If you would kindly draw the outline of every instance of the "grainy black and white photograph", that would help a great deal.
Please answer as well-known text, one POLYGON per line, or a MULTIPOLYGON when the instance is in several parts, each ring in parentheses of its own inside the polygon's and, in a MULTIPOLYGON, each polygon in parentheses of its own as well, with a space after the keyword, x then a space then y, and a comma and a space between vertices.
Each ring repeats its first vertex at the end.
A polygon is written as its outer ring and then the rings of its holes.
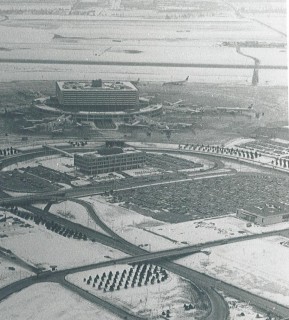
POLYGON ((289 143, 286 0, 0 0, 0 320, 213 320, 287 320, 289 316, 289 143))

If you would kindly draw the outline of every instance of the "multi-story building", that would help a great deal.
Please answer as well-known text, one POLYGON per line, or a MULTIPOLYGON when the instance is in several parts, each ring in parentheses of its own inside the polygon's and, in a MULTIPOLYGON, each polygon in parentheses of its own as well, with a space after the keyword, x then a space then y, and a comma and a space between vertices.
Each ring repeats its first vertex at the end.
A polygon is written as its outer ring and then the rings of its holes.
POLYGON ((130 82, 107 81, 97 80, 91 81, 60 81, 56 82, 56 95, 59 105, 63 108, 69 110, 76 110, 97 111, 114 112, 127 110, 131 109, 135 110, 139 110, 139 93, 137 88, 130 82))
POLYGON ((289 205, 283 204, 273 205, 275 204, 269 204, 271 205, 265 204, 267 205, 254 206, 250 208, 242 209, 237 209, 237 217, 259 225, 269 225, 277 223, 289 221, 289 205))
POLYGON ((74 155, 74 164, 77 170, 85 174, 90 175, 112 172, 133 169, 139 168, 144 166, 146 158, 146 153, 124 145, 119 146, 106 143, 106 146, 97 150, 97 151, 74 155))

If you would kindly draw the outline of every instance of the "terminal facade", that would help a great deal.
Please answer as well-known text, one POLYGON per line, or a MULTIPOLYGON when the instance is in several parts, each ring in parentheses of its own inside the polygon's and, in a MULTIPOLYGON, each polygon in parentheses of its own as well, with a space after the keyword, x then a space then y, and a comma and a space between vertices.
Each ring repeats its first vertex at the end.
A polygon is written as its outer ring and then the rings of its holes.
POLYGON ((104 147, 101 148, 94 152, 90 152, 81 154, 74 154, 74 166, 77 168, 75 169, 87 175, 93 175, 126 170, 139 168, 144 166, 146 160, 146 156, 145 152, 126 146, 124 142, 107 141, 104 147))

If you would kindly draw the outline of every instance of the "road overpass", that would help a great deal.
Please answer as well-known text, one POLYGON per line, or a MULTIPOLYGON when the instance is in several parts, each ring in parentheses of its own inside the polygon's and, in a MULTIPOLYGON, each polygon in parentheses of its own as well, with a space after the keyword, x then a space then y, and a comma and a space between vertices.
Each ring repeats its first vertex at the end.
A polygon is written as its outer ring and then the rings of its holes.
MULTIPOLYGON (((206 243, 201 245, 182 248, 171 249, 176 251, 167 252, 162 251, 154 253, 145 253, 145 251, 129 243, 124 240, 120 241, 119 237, 114 238, 112 232, 111 237, 106 236, 105 241, 106 245, 112 246, 120 250, 128 252, 135 255, 134 257, 129 257, 127 261, 122 261, 122 263, 142 263, 152 261, 159 265, 162 265, 170 271, 178 274, 185 278, 186 277, 190 278, 195 283, 208 290, 212 289, 211 287, 223 290, 232 296, 245 301, 251 301, 251 303, 255 305, 284 317, 289 313, 289 309, 276 303, 254 295, 241 289, 215 279, 208 276, 189 269, 185 271, 184 267, 168 261, 170 259, 175 259, 180 256, 187 254, 192 254, 213 246, 231 243, 232 242, 249 240, 250 239, 278 234, 283 231, 276 231, 274 232, 270 232, 259 235, 244 236, 235 238, 206 243)), ((101 239, 104 235, 97 234, 92 230, 66 220, 62 218, 61 223, 78 228, 75 230, 83 230, 83 233, 88 232, 94 232, 93 235, 97 241, 103 243, 101 239)), ((45 280, 49 281, 58 273, 43 273, 36 281, 45 280)), ((20 202, 24 200, 35 201, 34 194, 33 197, 22 197, 8 198, 12 201, 17 198, 20 202)), ((42 211, 37 213, 39 214, 45 215, 54 221, 61 218, 42 211)), ((84 270, 89 270, 96 267, 98 267, 94 265, 80 267, 84 270)), ((15 284, 14 291, 20 290, 19 284, 15 284)), ((110 261, 108 265, 116 264, 119 261, 110 261)), ((58 196, 59 195, 46 194, 44 197, 58 196)), ((26 281, 26 287, 35 282, 26 281)), ((1 288, 0 290, 0 300, 3 295, 1 288)), ((42 195, 38 195, 38 200, 40 200, 42 195)), ((75 270, 75 272, 81 271, 81 269, 75 270)), ((34 212, 39 209, 33 208, 34 212)), ((13 290, 6 290, 13 293, 13 290)), ((216 320, 216 318, 212 318, 212 320, 216 320)), ((68 272, 73 270, 69 269, 68 272)), ((212 296, 211 291, 209 291, 212 296)))

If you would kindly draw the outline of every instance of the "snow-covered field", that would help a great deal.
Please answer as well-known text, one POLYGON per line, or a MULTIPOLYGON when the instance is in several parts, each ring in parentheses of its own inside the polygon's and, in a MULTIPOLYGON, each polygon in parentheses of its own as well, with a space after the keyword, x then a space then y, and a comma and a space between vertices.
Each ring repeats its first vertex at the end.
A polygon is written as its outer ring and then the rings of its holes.
POLYGON ((65 156, 53 155, 49 155, 51 156, 47 156, 41 157, 27 161, 20 162, 6 167, 2 170, 4 171, 8 171, 19 168, 31 166, 29 167, 35 167, 39 165, 50 168, 51 169, 56 170, 61 172, 72 173, 74 172, 74 165, 73 158, 63 157, 65 156))
POLYGON ((66 277, 68 281, 84 289, 91 293, 120 306, 125 309, 129 309, 133 313, 148 319, 161 319, 161 315, 162 311, 170 310, 171 319, 191 319, 196 309, 189 311, 184 311, 184 304, 194 304, 191 286, 190 283, 175 275, 170 273, 168 279, 163 282, 159 283, 143 285, 140 287, 136 284, 133 288, 130 286, 126 289, 122 285, 120 290, 108 291, 104 292, 103 289, 98 289, 98 286, 94 287, 84 282, 84 278, 89 279, 87 278, 91 275, 93 279, 97 273, 100 277, 105 271, 107 275, 110 270, 114 275, 117 270, 121 274, 123 270, 131 268, 125 264, 106 268, 101 268, 94 270, 73 274, 66 277))
POLYGON ((140 246, 150 251, 157 251, 177 247, 181 247, 187 245, 194 245, 211 241, 226 239, 253 234, 258 234, 271 231, 289 229, 289 222, 276 224, 268 226, 261 226, 255 225, 247 226, 247 221, 241 220, 232 215, 209 219, 204 219, 172 224, 163 222, 122 207, 119 205, 106 202, 104 198, 100 196, 90 196, 82 199, 92 204, 101 220, 109 226, 115 232, 128 241, 140 246))
POLYGON ((230 315, 229 319, 232 320, 238 320, 241 318, 245 320, 255 320, 258 314, 260 319, 264 319, 266 318, 264 314, 259 311, 255 310, 254 306, 251 305, 247 303, 239 301, 235 299, 227 297, 224 298, 227 302, 229 306, 230 311, 230 315), (244 313, 244 316, 240 315, 244 313))
POLYGON ((70 268, 74 266, 78 266, 105 261, 110 259, 123 257, 126 255, 114 249, 109 248, 96 242, 87 241, 64 237, 46 229, 44 226, 37 225, 30 221, 18 219, 31 226, 22 227, 18 224, 12 224, 12 220, 7 220, 8 225, 4 226, 0 223, 1 231, 7 235, 7 237, 0 238, 0 246, 11 250, 13 253, 29 263, 38 267, 42 267, 49 269, 51 265, 56 265, 58 269, 70 268))
POLYGON ((184 244, 178 243, 174 240, 166 239, 145 230, 148 227, 163 225, 163 222, 152 218, 144 216, 132 210, 129 210, 118 205, 108 203, 100 196, 90 196, 82 199, 92 204, 101 220, 105 223, 115 232, 128 241, 146 249, 150 251, 157 251, 171 248, 177 246, 184 246, 184 244))
POLYGON ((14 282, 33 275, 33 273, 1 257, 0 258, 0 288, 14 282), (12 267, 16 270, 14 270, 8 269, 12 267))
POLYGON ((167 237, 179 243, 184 243, 192 245, 218 240, 236 237, 251 234, 250 229, 246 227, 246 222, 237 219, 233 217, 221 217, 216 219, 197 220, 174 224, 164 224, 160 226, 152 227, 146 229, 160 235, 162 237, 167 237))
POLYGON ((161 174, 161 171, 159 169, 148 167, 144 167, 146 168, 137 169, 125 170, 124 172, 132 177, 145 176, 152 175, 161 174))
POLYGON ((252 167, 254 166, 248 166, 240 162, 240 163, 233 161, 226 160, 222 162, 225 164, 225 168, 237 170, 239 172, 261 172, 263 171, 262 168, 252 167))
POLYGON ((177 262, 198 271, 205 273, 218 279, 242 288, 256 294, 289 307, 289 272, 289 248, 281 243, 288 242, 288 238, 279 236, 264 238, 229 244, 216 247, 210 249, 211 255, 201 253, 188 257, 177 260, 177 262))
POLYGON ((286 49, 276 48, 242 48, 242 52, 245 54, 255 57, 259 59, 262 65, 283 65, 283 66, 287 65, 287 51, 286 49))
MULTIPOLYGON (((58 16, 51 16, 49 20, 46 16, 10 15, 8 21, 2 21, 0 28, 0 38, 2 49, 0 53, 0 58, 21 58, 59 60, 104 61, 117 62, 121 61, 138 62, 195 63, 236 64, 253 64, 252 59, 239 55, 234 48, 220 46, 223 41, 240 41, 244 40, 273 41, 283 41, 282 35, 259 24, 248 20, 224 17, 224 22, 219 18, 215 18, 191 21, 173 21, 143 20, 137 18, 133 21, 93 17, 79 17, 65 16, 65 20, 58 16)), ((250 85, 254 70, 234 69, 212 69, 161 67, 109 66, 101 65, 97 66, 22 64, 2 64, 0 79, 4 81, 26 79, 54 79, 94 79, 96 74, 105 79, 137 79, 155 81, 171 81, 175 79, 183 79, 189 74, 191 82, 239 84, 250 85)), ((270 70, 266 72, 260 72, 260 85, 287 84, 282 75, 286 75, 286 70, 270 70)))
POLYGON ((65 218, 72 221, 73 222, 80 224, 97 231, 105 234, 105 231, 97 225, 89 215, 85 207, 82 206, 82 205, 72 201, 64 201, 64 202, 53 204, 49 210, 50 212, 65 218))
POLYGON ((0 303, 0 309, 1 319, 26 320, 50 320, 54 319, 61 320, 74 320, 78 319, 93 320, 97 319, 106 320, 119 320, 120 318, 97 306, 83 299, 78 295, 67 290, 60 285, 55 283, 40 283, 31 286, 19 292, 12 295, 7 299, 0 303))
MULTIPOLYGON (((229 86, 244 85, 251 85, 253 70, 249 69, 222 69, 198 68, 176 67, 161 67, 139 66, 105 65, 72 65, 50 64, 40 64, 26 63, 17 64, 1 63, 0 77, 0 81, 5 82, 9 81, 30 80, 51 80, 60 79, 73 80, 78 79, 91 80, 95 79, 95 73, 104 80, 135 80, 139 78, 143 81, 167 81, 182 80, 189 75, 189 82, 225 84, 229 86)), ((287 70, 269 70, 261 69, 259 72, 259 85, 264 86, 272 85, 273 86, 287 86, 287 70)))

